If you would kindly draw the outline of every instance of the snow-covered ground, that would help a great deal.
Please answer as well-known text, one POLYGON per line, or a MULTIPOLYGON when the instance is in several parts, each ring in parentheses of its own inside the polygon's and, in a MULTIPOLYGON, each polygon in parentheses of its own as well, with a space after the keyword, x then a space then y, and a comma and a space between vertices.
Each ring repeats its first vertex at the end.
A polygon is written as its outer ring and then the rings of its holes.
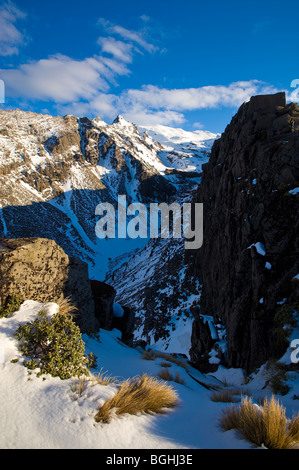
MULTIPOLYGON (((24 359, 18 349, 17 339, 13 336, 18 324, 33 320, 43 306, 51 315, 57 311, 56 304, 43 304, 28 300, 11 316, 0 319, 0 449, 213 449, 250 449, 249 444, 237 438, 233 431, 223 433, 217 425, 221 410, 230 405, 211 401, 211 391, 198 383, 192 376, 206 385, 220 385, 224 381, 242 387, 244 376, 242 371, 222 368, 212 375, 203 375, 191 367, 187 370, 173 363, 170 369, 172 373, 179 372, 181 378, 185 380, 185 384, 171 383, 179 395, 180 403, 178 407, 162 415, 153 415, 125 416, 113 419, 110 424, 100 424, 95 422, 94 417, 100 405, 117 392, 117 385, 93 385, 91 381, 87 382, 87 386, 80 396, 76 391, 76 379, 63 380, 49 376, 37 377, 33 371, 30 375, 22 363, 24 359)), ((100 340, 83 335, 87 354, 93 352, 98 358, 98 369, 91 369, 94 375, 102 371, 120 380, 134 377, 143 373, 156 376, 161 369, 161 359, 151 360, 143 360, 141 351, 127 347, 119 341, 120 334, 118 330, 108 331, 100 330, 100 340)), ((299 400, 294 400, 292 396, 299 395, 299 378, 293 373, 289 377, 290 392, 281 399, 290 417, 298 411, 299 400)), ((263 389, 268 376, 262 367, 247 385, 243 386, 257 398, 272 394, 268 388, 263 389)))

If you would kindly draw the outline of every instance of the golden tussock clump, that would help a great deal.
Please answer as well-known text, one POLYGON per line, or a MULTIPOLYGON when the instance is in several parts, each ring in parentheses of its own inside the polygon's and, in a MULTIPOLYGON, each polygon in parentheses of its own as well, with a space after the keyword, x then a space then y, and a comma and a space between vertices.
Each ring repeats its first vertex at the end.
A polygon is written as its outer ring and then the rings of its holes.
POLYGON ((134 415, 141 413, 164 413, 166 408, 173 408, 177 406, 178 402, 178 397, 176 391, 169 385, 145 374, 142 376, 122 382, 118 391, 114 396, 104 403, 98 411, 95 417, 96 422, 109 423, 113 415, 129 414, 134 415))
POLYGON ((261 406, 254 404, 250 398, 246 397, 239 406, 231 406, 231 408, 224 410, 220 420, 220 426, 224 431, 236 429, 239 435, 256 447, 265 447, 269 449, 299 449, 299 415, 287 420, 285 408, 273 397, 269 400, 265 399, 261 406))

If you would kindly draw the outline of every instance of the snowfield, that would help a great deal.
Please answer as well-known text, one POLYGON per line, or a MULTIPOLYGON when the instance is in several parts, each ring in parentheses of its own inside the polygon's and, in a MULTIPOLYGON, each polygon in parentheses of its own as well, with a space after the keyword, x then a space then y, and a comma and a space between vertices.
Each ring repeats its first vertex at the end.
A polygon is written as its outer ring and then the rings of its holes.
MULTIPOLYGON (((161 415, 147 415, 115 417, 109 424, 100 424, 95 422, 94 417, 100 405, 117 392, 117 385, 96 385, 90 380, 86 383, 86 387, 82 393, 77 392, 78 379, 63 380, 49 376, 37 377, 33 370, 30 375, 28 370, 23 364, 24 358, 18 350, 17 340, 13 335, 19 324, 34 320, 38 312, 44 307, 50 316, 57 311, 57 304, 43 304, 28 300, 22 304, 18 311, 6 318, 0 318, 0 449, 250 449, 250 444, 237 438, 233 431, 223 433, 218 427, 218 421, 222 408, 232 405, 211 401, 211 391, 205 387, 222 385, 223 381, 243 387, 244 371, 220 368, 216 374, 204 375, 191 367, 187 370, 173 363, 170 369, 172 373, 179 372, 181 378, 185 380, 184 384, 170 382, 179 395, 180 403, 178 407, 161 415)), ((141 351, 127 347, 119 341, 120 334, 119 330, 108 331, 100 330, 100 340, 83 334, 87 354, 93 352, 97 357, 98 368, 90 370, 95 376, 101 372, 121 380, 134 377, 146 373, 156 377, 161 368, 161 359, 151 360, 143 360, 141 351)), ((295 373, 290 373, 289 380, 290 392, 281 399, 289 416, 298 412, 299 401, 292 398, 299 395, 299 380, 295 373)), ((244 387, 250 390, 256 399, 262 396, 271 396, 271 390, 264 388, 267 378, 263 366, 244 387)), ((287 362, 287 352, 283 360, 287 362)))

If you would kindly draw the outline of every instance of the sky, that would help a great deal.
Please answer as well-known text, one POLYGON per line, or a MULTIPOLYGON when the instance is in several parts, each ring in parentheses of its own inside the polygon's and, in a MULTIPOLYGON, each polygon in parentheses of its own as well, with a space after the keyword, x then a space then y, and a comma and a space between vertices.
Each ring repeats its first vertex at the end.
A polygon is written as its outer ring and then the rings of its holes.
POLYGON ((247 1, 153 0, 113 0, 109 1, 45 0, 0 0, 0 100, 2 109, 20 109, 55 115, 72 114, 76 116, 100 117, 109 124, 120 114, 137 125, 161 124, 191 130, 207 130, 222 133, 242 103, 254 95, 286 91, 288 101, 299 101, 299 69, 298 34, 299 2, 290 3, 274 0, 247 1), (5 95, 1 101, 1 85, 4 85, 5 95))

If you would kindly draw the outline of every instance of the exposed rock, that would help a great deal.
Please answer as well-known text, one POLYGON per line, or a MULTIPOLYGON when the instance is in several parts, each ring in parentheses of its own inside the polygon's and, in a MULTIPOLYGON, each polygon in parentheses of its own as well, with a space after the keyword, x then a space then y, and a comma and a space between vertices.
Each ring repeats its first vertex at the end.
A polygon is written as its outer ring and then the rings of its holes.
POLYGON ((52 239, 30 238, 27 239, 0 239, 0 301, 2 305, 10 294, 18 294, 22 300, 28 299, 43 302, 56 301, 65 297, 70 297, 72 302, 78 309, 78 314, 75 318, 82 332, 95 332, 99 326, 94 314, 95 309, 93 296, 88 277, 88 265, 78 259, 69 257, 52 239))
POLYGON ((196 321, 193 326, 192 333, 192 337, 191 339, 194 352, 192 358, 192 360, 196 363, 200 362, 203 356, 211 349, 215 342, 212 338, 210 330, 208 323, 204 321, 200 315, 196 315, 196 321))
POLYGON ((91 280, 90 283, 92 290, 95 303, 95 315, 99 322, 100 328, 107 330, 118 329, 122 334, 121 340, 129 346, 133 346, 135 315, 133 311, 127 307, 121 307, 124 313, 119 317, 115 316, 114 311, 114 302, 116 295, 116 290, 110 285, 100 281, 95 280, 91 280))
POLYGON ((108 330, 112 330, 113 314, 113 304, 115 299, 116 293, 115 289, 111 286, 103 282, 95 280, 90 280, 90 283, 95 303, 95 315, 99 322, 100 328, 108 330))
POLYGON ((112 328, 115 328, 121 331, 122 335, 121 338, 122 342, 123 342, 129 346, 132 347, 134 342, 134 330, 135 318, 135 314, 132 310, 127 307, 124 307, 123 310, 124 312, 122 317, 120 318, 114 316, 113 319, 112 324, 112 328))
MULTIPOLYGON (((294 103, 286 105, 284 93, 272 95, 252 97, 250 101, 242 105, 221 137, 214 144, 209 162, 203 168, 202 182, 197 198, 204 206, 204 240, 202 249, 198 252, 193 270, 197 272, 203 282, 201 313, 219 319, 226 326, 227 338, 227 362, 229 367, 240 367, 250 371, 272 357, 280 357, 284 352, 275 339, 276 315, 282 303, 293 305, 296 299, 296 282, 291 280, 299 273, 298 258, 298 192, 293 190, 299 186, 299 106, 294 103)), ((192 360, 197 361, 201 353, 201 344, 198 340, 200 325, 198 319, 194 321, 192 347, 190 353, 192 360)))

